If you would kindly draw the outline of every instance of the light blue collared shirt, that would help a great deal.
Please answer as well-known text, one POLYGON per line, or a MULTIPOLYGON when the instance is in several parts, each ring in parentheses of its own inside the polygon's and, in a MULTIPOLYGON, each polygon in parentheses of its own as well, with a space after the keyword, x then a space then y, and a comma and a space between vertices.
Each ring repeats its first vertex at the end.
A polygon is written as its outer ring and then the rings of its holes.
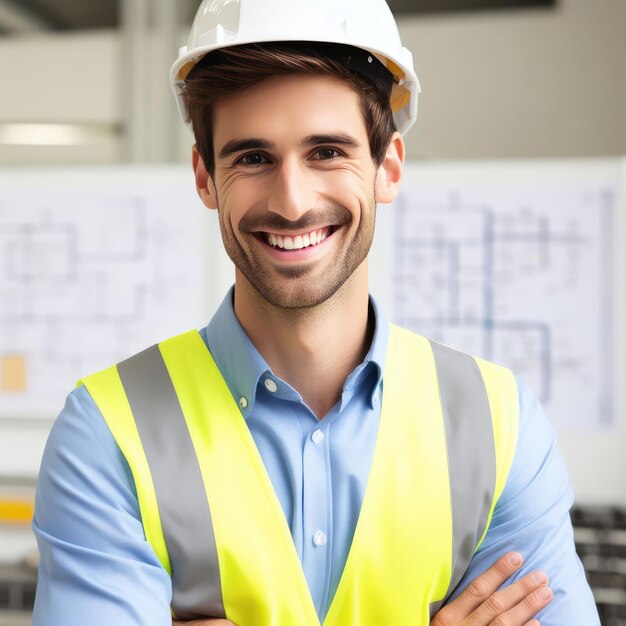
MULTIPOLYGON (((242 411, 285 513, 320 620, 326 615, 345 564, 364 495, 376 440, 389 327, 372 300, 376 331, 364 361, 347 377, 340 400, 320 422, 295 389, 272 373, 241 327, 233 311, 231 291, 207 327, 200 331, 237 403, 245 406, 242 411)), ((53 426, 42 461, 33 524, 41 555, 33 626, 136 626, 171 626, 171 584, 144 535, 131 471, 93 400, 83 386, 70 393, 66 405, 53 426)), ((525 555, 526 563, 514 580, 538 567, 548 574, 555 599, 539 616, 543 626, 597 626, 599 622, 593 599, 575 550, 568 512, 574 498, 553 430, 532 393, 520 382, 520 434, 513 465, 484 541, 453 597, 505 552, 515 549, 525 555)))

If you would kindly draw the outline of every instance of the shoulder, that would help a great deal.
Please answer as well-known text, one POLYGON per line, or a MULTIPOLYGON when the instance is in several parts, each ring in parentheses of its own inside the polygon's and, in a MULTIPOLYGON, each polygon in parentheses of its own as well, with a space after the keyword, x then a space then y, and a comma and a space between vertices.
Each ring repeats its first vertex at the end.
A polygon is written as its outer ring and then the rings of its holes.
POLYGON ((424 366, 434 365, 441 392, 443 387, 448 387, 455 397, 472 396, 486 392, 492 415, 495 419, 505 419, 512 422, 513 429, 517 432, 517 421, 520 409, 519 386, 513 373, 509 368, 475 356, 406 329, 392 324, 390 334, 387 361, 400 362, 417 372, 421 371, 424 366))
POLYGON ((78 386, 83 385, 87 388, 97 404, 99 399, 97 396, 100 389, 108 387, 113 379, 118 376, 117 370, 121 367, 125 367, 134 364, 143 365, 153 363, 151 356, 159 356, 164 349, 186 350, 193 349, 199 345, 207 347, 206 327, 200 330, 192 329, 163 339, 127 357, 116 363, 83 377, 78 382, 78 386))
POLYGON ((35 525, 44 528, 54 527, 56 533, 72 532, 56 522, 64 517, 65 508, 86 506, 90 498, 96 493, 138 518, 138 511, 133 480, 128 466, 97 406, 84 386, 79 386, 68 395, 64 408, 54 422, 45 447, 38 479, 36 508, 34 521, 35 525))
MULTIPOLYGON (((54 422, 48 438, 44 455, 44 461, 60 460, 67 458, 75 453, 83 457, 89 452, 101 452, 108 457, 112 457, 116 465, 119 465, 115 443, 98 407, 85 386, 81 384, 68 394, 64 407, 54 422)), ((48 468, 45 462, 41 469, 48 468)))
POLYGON ((474 360, 480 367, 490 371, 499 372, 500 375, 513 376, 510 369, 500 364, 486 360, 475 355, 458 349, 434 339, 420 334, 395 324, 390 324, 390 339, 396 344, 407 344, 415 348, 423 348, 427 346, 434 352, 447 355, 451 358, 456 358, 460 360, 474 360))
POLYGON ((96 405, 84 386, 80 386, 69 394, 64 407, 53 426, 47 442, 38 479, 33 527, 39 548, 40 558, 38 585, 32 624, 85 624, 85 615, 91 615, 89 622, 93 624, 171 624, 168 606, 171 587, 168 574, 161 567, 150 545, 146 542, 133 481, 127 464, 106 425, 96 405))
POLYGON ((517 379, 519 403, 519 432, 515 455, 505 490, 501 499, 503 505, 520 499, 525 495, 532 495, 533 502, 540 508, 544 503, 547 507, 550 501, 558 498, 563 501, 565 510, 569 509, 573 501, 573 494, 565 464, 559 450, 557 435, 554 427, 548 418, 539 400, 528 385, 521 378, 517 379))

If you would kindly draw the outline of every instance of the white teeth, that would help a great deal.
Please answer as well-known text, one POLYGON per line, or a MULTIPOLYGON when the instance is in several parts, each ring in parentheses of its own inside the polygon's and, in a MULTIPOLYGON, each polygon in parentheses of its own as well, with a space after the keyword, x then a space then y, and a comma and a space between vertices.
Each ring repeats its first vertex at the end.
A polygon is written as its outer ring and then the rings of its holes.
POLYGON ((266 241, 274 247, 282 248, 288 250, 296 250, 319 244, 328 237, 328 228, 322 228, 302 235, 298 235, 294 237, 269 233, 265 233, 266 241))

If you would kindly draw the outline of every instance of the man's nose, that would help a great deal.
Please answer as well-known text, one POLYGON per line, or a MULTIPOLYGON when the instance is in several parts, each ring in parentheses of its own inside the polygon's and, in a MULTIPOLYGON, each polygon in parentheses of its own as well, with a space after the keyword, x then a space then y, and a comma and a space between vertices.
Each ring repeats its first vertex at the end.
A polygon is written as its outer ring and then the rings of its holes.
POLYGON ((291 221, 295 221, 309 210, 315 207, 315 194, 313 177, 304 165, 294 160, 284 160, 278 167, 275 174, 272 187, 269 193, 268 209, 291 221))

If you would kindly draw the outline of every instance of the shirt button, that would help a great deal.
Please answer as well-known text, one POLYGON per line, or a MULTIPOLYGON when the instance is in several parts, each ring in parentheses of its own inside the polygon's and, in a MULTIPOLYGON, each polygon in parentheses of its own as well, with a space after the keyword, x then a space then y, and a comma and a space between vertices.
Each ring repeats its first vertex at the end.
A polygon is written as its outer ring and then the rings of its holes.
POLYGON ((316 429, 312 434, 312 439, 315 444, 318 445, 324 441, 325 437, 324 433, 319 429, 316 429))
POLYGON ((240 406, 244 409, 248 406, 248 402, 246 398, 245 397, 241 397, 239 400, 239 402, 240 406))
POLYGON ((327 538, 325 534, 321 531, 317 531, 313 536, 313 541, 314 545, 318 547, 326 545, 327 541, 327 538))
POLYGON ((277 391, 277 385, 275 381, 269 378, 266 378, 264 382, 266 388, 269 392, 273 393, 277 391))

